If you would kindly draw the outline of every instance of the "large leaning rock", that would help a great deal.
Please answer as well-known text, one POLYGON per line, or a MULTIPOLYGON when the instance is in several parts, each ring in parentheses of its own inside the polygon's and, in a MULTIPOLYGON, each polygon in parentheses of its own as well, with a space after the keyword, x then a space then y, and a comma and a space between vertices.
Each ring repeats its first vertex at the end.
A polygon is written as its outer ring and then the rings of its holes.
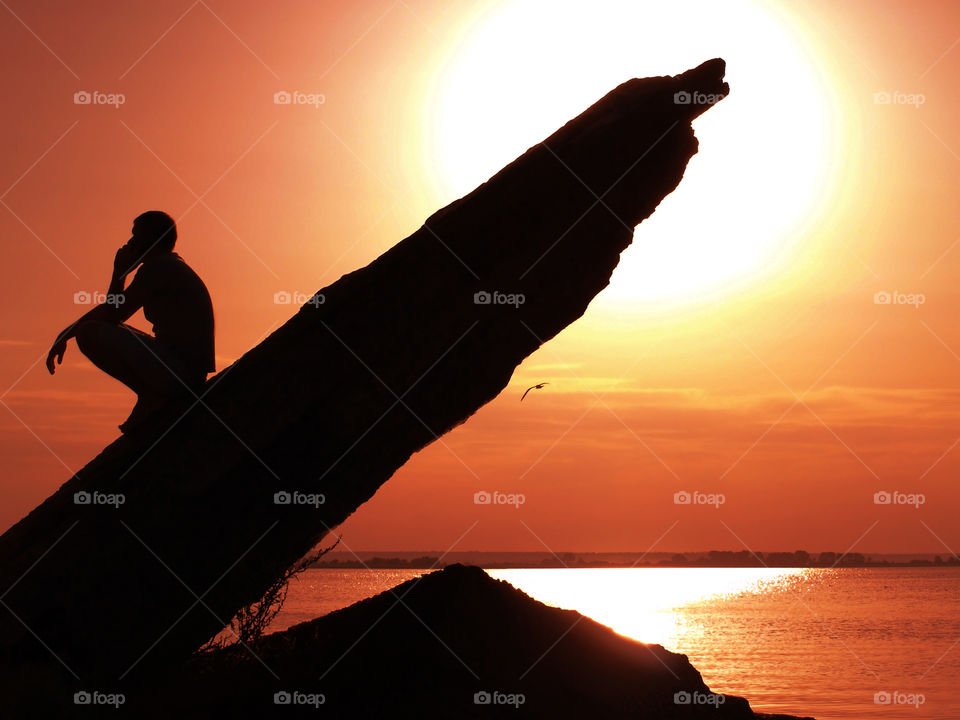
POLYGON ((629 80, 473 191, 429 217, 424 226, 369 264, 321 290, 324 302, 309 303, 275 333, 209 381, 202 399, 189 411, 137 435, 121 437, 0 539, 0 673, 35 662, 80 679, 116 682, 182 658, 220 630, 239 607, 256 600, 273 580, 374 494, 411 455, 462 422, 501 392, 522 360, 584 313, 590 301, 605 287, 636 226, 676 187, 698 146, 690 122, 709 106, 683 100, 727 93, 723 60, 715 59, 678 76, 629 80), (75 504, 79 492, 123 495, 123 505, 75 504), (320 505, 276 504, 277 493, 323 494, 320 505), (477 303, 478 293, 523 294, 524 304, 477 303))

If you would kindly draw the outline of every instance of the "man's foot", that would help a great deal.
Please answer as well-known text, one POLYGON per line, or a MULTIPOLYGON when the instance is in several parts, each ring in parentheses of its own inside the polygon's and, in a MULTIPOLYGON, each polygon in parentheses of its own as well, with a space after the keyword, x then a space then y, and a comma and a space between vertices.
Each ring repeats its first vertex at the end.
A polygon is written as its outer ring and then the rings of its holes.
POLYGON ((162 397, 141 395, 138 399, 127 420, 118 426, 120 430, 123 434, 127 434, 139 427, 166 404, 167 399, 162 397))

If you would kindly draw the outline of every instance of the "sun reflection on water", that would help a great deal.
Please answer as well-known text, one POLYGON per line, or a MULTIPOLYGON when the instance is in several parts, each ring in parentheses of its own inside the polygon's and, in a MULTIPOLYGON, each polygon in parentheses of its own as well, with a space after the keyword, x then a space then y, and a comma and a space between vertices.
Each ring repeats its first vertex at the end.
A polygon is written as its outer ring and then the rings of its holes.
POLYGON ((668 648, 686 645, 684 641, 705 631, 699 623, 689 622, 682 608, 697 603, 716 601, 735 596, 775 593, 792 589, 812 571, 803 569, 733 568, 577 568, 573 569, 507 569, 487 571, 492 577, 506 581, 547 605, 576 610, 624 635, 646 643, 661 644, 668 648))

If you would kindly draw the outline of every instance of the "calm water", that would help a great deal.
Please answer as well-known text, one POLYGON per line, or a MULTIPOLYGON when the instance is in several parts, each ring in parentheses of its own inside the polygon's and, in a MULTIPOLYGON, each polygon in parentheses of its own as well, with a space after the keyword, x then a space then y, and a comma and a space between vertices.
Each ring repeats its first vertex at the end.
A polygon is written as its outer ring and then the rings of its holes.
MULTIPOLYGON (((747 696, 755 710, 812 715, 820 720, 867 717, 960 720, 960 569, 809 569, 640 568, 634 569, 570 569, 488 570, 546 604, 576 609, 622 634, 687 654, 712 690, 747 696)), ((286 606, 270 630, 279 630, 356 602, 419 575, 422 571, 310 569, 292 582, 286 606)))

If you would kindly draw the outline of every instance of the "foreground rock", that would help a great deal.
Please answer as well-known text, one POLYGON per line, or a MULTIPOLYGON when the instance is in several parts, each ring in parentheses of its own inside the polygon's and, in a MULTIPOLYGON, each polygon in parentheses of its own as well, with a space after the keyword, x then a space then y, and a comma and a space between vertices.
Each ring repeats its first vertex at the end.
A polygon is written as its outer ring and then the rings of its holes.
POLYGON ((455 565, 413 580, 347 608, 269 636, 252 649, 255 653, 222 651, 192 661, 163 683, 127 699, 126 710, 139 716, 204 718, 323 717, 351 718, 384 717, 477 718, 490 716, 548 718, 756 718, 745 699, 712 693, 685 655, 633 641, 574 611, 548 607, 503 581, 493 580, 480 568, 455 565))
POLYGON ((102 685, 133 678, 182 659, 221 629, 239 608, 257 600, 269 584, 371 496, 412 454, 465 420, 501 392, 522 360, 584 313, 589 303, 606 285, 636 226, 677 186, 697 145, 690 122, 710 106, 682 100, 726 94, 723 60, 713 60, 679 76, 631 80, 617 88, 471 193, 430 216, 424 226, 366 267, 343 276, 271 336, 209 382, 203 398, 190 410, 116 441, 0 539, 0 676, 15 684, 17 675, 50 672, 102 685))

